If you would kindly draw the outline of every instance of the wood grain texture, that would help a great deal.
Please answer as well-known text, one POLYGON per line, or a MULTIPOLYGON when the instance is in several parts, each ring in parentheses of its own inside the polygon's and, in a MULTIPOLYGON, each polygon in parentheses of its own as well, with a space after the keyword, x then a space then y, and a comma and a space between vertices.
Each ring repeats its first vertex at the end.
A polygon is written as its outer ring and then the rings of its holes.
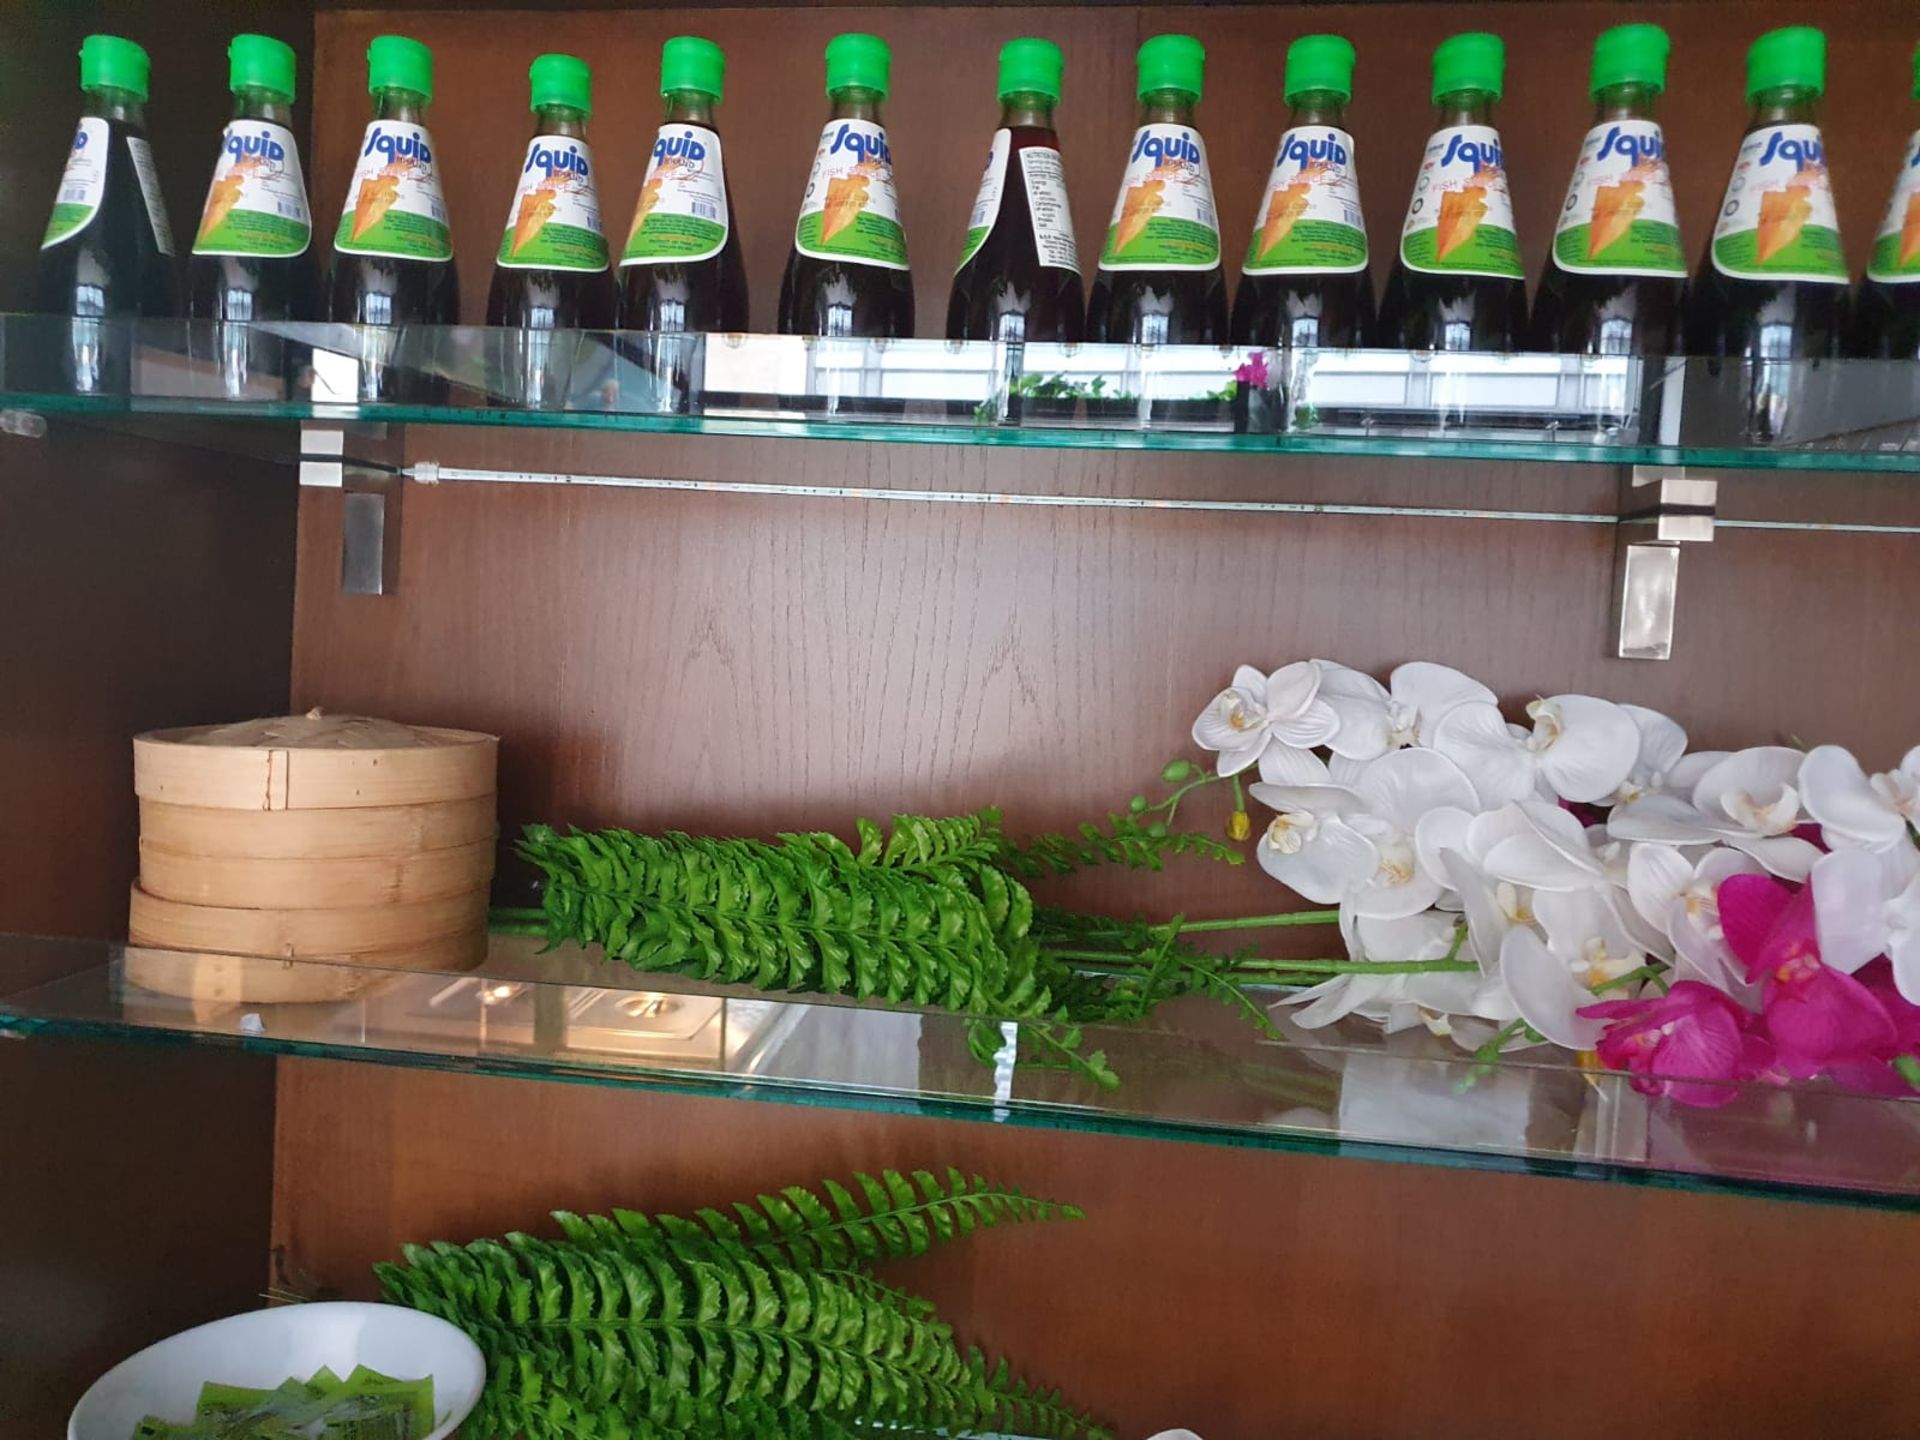
POLYGON ((283 1060, 275 1238, 289 1270, 357 1296, 373 1293, 369 1266, 408 1243, 551 1229, 550 1208, 686 1210, 861 1169, 949 1164, 1083 1205, 1081 1225, 994 1230, 894 1271, 898 1282, 943 1304, 966 1340, 1003 1353, 1117 1421, 1122 1440, 1185 1424, 1210 1440, 1555 1437, 1888 1437, 1910 1433, 1910 1277, 1920 1261, 1920 1228, 1908 1217, 1172 1143, 1154 1144, 962 1122, 835 1114, 808 1107, 684 1098, 283 1060))
POLYGON ((1586 80, 1593 36, 1624 18, 1659 21, 1673 36, 1672 84, 1662 108, 1688 254, 1701 252, 1745 123, 1743 55, 1750 39, 1779 24, 1818 23, 1830 34, 1830 86, 1822 120, 1844 236, 1857 271, 1887 199, 1908 125, 1894 116, 1911 89, 1912 12, 1905 0, 1825 0, 1816 16, 1789 0, 1720 4, 1648 0, 1629 16, 1604 0, 1510 3, 907 8, 887 6, 537 11, 329 10, 319 14, 316 125, 309 172, 322 229, 337 216, 366 114, 364 51, 371 36, 398 25, 435 49, 438 89, 431 121, 441 150, 467 322, 480 323, 527 125, 525 68, 535 54, 557 49, 589 57, 596 68, 595 157, 609 232, 624 233, 659 113, 655 96, 660 42, 676 33, 706 34, 728 52, 727 100, 719 114, 757 329, 770 329, 796 208, 825 108, 821 54, 832 33, 871 29, 892 45, 894 89, 885 110, 916 281, 919 334, 939 335, 985 143, 996 120, 993 87, 998 46, 1018 33, 1050 36, 1066 51, 1065 96, 1058 119, 1080 249, 1091 274, 1133 126, 1133 52, 1146 36, 1174 29, 1204 41, 1210 66, 1198 123, 1207 139, 1230 276, 1235 275, 1285 113, 1280 84, 1286 45, 1306 31, 1336 31, 1354 40, 1359 58, 1351 124, 1372 236, 1376 286, 1384 281, 1429 121, 1431 49, 1458 30, 1494 29, 1508 45, 1507 94, 1499 115, 1527 275, 1537 277, 1589 115, 1586 80))

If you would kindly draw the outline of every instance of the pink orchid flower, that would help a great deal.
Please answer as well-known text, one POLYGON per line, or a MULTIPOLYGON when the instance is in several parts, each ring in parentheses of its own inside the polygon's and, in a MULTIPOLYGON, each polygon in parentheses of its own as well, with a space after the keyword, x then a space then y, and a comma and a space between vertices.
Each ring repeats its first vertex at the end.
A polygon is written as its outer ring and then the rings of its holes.
POLYGON ((1898 1032, 1881 1000, 1857 979, 1826 966, 1820 959, 1811 887, 1792 888, 1768 875, 1735 875, 1723 882, 1717 894, 1725 940, 1746 969, 1748 981, 1762 985, 1762 1019, 1782 1073, 1804 1079, 1832 1072, 1846 1084, 1868 1070, 1881 1069, 1898 1050, 1898 1032))
POLYGON ((1643 1094, 1667 1097, 1680 1104, 1702 1107, 1724 1106, 1739 1095, 1736 1082, 1767 1068, 1772 1056, 1764 1039, 1750 1030, 1748 1012, 1719 989, 1697 981, 1680 981, 1666 995, 1600 1003, 1580 1009, 1580 1016, 1609 1023, 1596 1048, 1607 1068, 1631 1072, 1633 1089, 1643 1094))
POLYGON ((1266 353, 1263 349, 1250 352, 1247 360, 1235 370, 1234 377, 1239 383, 1259 389, 1265 389, 1270 381, 1266 353))

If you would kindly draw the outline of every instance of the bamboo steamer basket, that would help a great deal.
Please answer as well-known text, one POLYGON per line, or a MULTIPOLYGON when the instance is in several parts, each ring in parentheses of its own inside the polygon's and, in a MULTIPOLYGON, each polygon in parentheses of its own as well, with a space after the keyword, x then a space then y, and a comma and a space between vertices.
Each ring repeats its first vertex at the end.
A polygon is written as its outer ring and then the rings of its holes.
POLYGON ((178 854, 214 858, 297 859, 320 860, 401 855, 464 846, 496 837, 495 796, 490 792, 463 799, 406 805, 317 810, 252 811, 172 804, 157 800, 139 800, 141 844, 178 854))
POLYGON ((476 732, 416 726, 365 717, 325 715, 317 710, 304 715, 150 732, 134 739, 135 789, 139 798, 180 806, 248 811, 328 810, 419 805, 485 796, 495 791, 497 738, 476 732))
POLYGON ((215 952, 242 956, 297 958, 347 958, 392 951, 485 930, 488 894, 485 889, 432 900, 330 909, 246 908, 188 904, 153 896, 137 884, 131 890, 129 943, 179 950, 215 952))
POLYGON ((459 972, 474 968, 487 956, 488 938, 484 931, 473 931, 393 951, 357 954, 350 964, 324 964, 241 956, 129 947, 124 953, 124 976, 129 983, 149 992, 211 1005, 312 1004, 364 998, 394 983, 397 971, 459 972))
POLYGON ((301 857, 273 858, 198 855, 162 848, 143 836, 140 843, 140 886, 152 898, 206 906, 255 909, 329 909, 415 902, 486 891, 494 871, 495 844, 491 837, 466 845, 396 854, 313 859, 301 857))

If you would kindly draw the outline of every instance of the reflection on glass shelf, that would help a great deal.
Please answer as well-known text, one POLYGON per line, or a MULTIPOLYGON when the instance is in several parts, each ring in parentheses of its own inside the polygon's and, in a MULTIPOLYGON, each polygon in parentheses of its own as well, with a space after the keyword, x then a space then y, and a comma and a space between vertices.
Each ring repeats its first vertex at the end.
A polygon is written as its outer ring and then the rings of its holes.
POLYGON ((1753 362, 1365 351, 1284 353, 1188 346, 1032 345, 623 332, 529 332, 470 327, 103 321, 0 315, 0 410, 250 418, 320 418, 786 435, 1016 445, 1422 455, 1807 469, 1920 470, 1920 370, 1910 361, 1753 362), (86 394, 75 387, 84 376, 101 377, 86 394))
POLYGON ((0 997, 0 1033, 162 1040, 292 1054, 1015 1123, 1046 1127, 1767 1194, 1920 1209, 1920 1102, 1851 1094, 1824 1083, 1748 1086, 1726 1107, 1694 1110, 1636 1092, 1622 1075, 1589 1071, 1551 1047, 1520 1053, 1484 1070, 1450 1041, 1418 1030, 1383 1037, 1376 1029, 1289 1031, 1283 1043, 1262 1039, 1233 1014, 1198 997, 1164 1006, 1149 1024, 1088 1034, 1122 1079, 1116 1091, 1015 1062, 1012 1036, 994 1068, 969 1055, 966 1020, 951 1015, 786 999, 607 966, 583 950, 538 954, 532 941, 497 938, 486 964, 471 974, 388 970, 320 962, 196 955, 83 942, 0 937, 0 973, 61 977, 0 997))

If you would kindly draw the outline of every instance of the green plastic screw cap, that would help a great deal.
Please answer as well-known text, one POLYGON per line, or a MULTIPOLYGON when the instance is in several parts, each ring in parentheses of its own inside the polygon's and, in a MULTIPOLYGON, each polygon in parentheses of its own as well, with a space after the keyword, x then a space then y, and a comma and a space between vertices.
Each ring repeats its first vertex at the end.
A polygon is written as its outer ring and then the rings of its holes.
POLYGON ((1165 34, 1151 37, 1140 46, 1137 57, 1137 96, 1142 97, 1157 91, 1171 90, 1189 95, 1196 101, 1202 97, 1206 51, 1200 41, 1189 35, 1165 34))
POLYGON ((1595 41, 1588 93, 1595 96, 1604 88, 1624 84, 1638 84, 1659 92, 1665 90, 1670 39, 1662 27, 1647 22, 1616 26, 1602 33, 1595 41))
POLYGON ((84 38, 80 52, 81 87, 85 90, 112 88, 128 91, 144 102, 149 96, 150 62, 147 52, 135 42, 114 35, 92 34, 84 38))
POLYGON ((236 93, 247 88, 261 89, 282 96, 291 101, 295 95, 296 58, 292 48, 276 38, 255 34, 235 35, 229 46, 230 90, 236 93))
POLYGON ((1436 102, 1446 95, 1464 91, 1482 91, 1497 99, 1503 94, 1504 60, 1504 44, 1499 36, 1485 32, 1468 32, 1449 37, 1436 48, 1433 59, 1432 97, 1436 102))
POLYGON ((1299 95, 1311 92, 1330 92, 1347 101, 1352 97, 1352 77, 1356 59, 1355 47, 1345 37, 1334 35, 1308 35, 1296 39, 1288 48, 1285 65, 1283 98, 1291 104, 1299 95))
POLYGON ((400 35, 380 35, 371 40, 368 51, 369 92, 374 93, 386 89, 402 89, 417 93, 430 100, 433 94, 433 62, 431 50, 420 42, 400 35))
POLYGON ((1826 73, 1826 39, 1823 31, 1807 26, 1790 26, 1768 32, 1754 41, 1747 53, 1746 97, 1750 100, 1766 90, 1789 86, 1810 89, 1817 95, 1824 93, 1826 73))
POLYGON ((1006 43, 1000 50, 997 98, 1003 101, 1013 94, 1037 94, 1057 103, 1061 97, 1064 56, 1059 46, 1048 40, 1037 38, 1017 38, 1006 43))
POLYGON ((592 87, 590 66, 581 58, 557 53, 538 55, 529 68, 531 108, 535 111, 552 106, 567 107, 589 115, 592 108, 592 87))
POLYGON ((677 36, 667 40, 662 47, 661 64, 661 96, 677 91, 690 91, 708 96, 717 101, 722 98, 726 62, 723 50, 715 43, 701 37, 677 36))
POLYGON ((890 49, 882 39, 869 34, 848 31, 832 38, 826 48, 826 89, 829 96, 842 89, 858 88, 872 91, 881 96, 888 94, 890 71, 890 49))

